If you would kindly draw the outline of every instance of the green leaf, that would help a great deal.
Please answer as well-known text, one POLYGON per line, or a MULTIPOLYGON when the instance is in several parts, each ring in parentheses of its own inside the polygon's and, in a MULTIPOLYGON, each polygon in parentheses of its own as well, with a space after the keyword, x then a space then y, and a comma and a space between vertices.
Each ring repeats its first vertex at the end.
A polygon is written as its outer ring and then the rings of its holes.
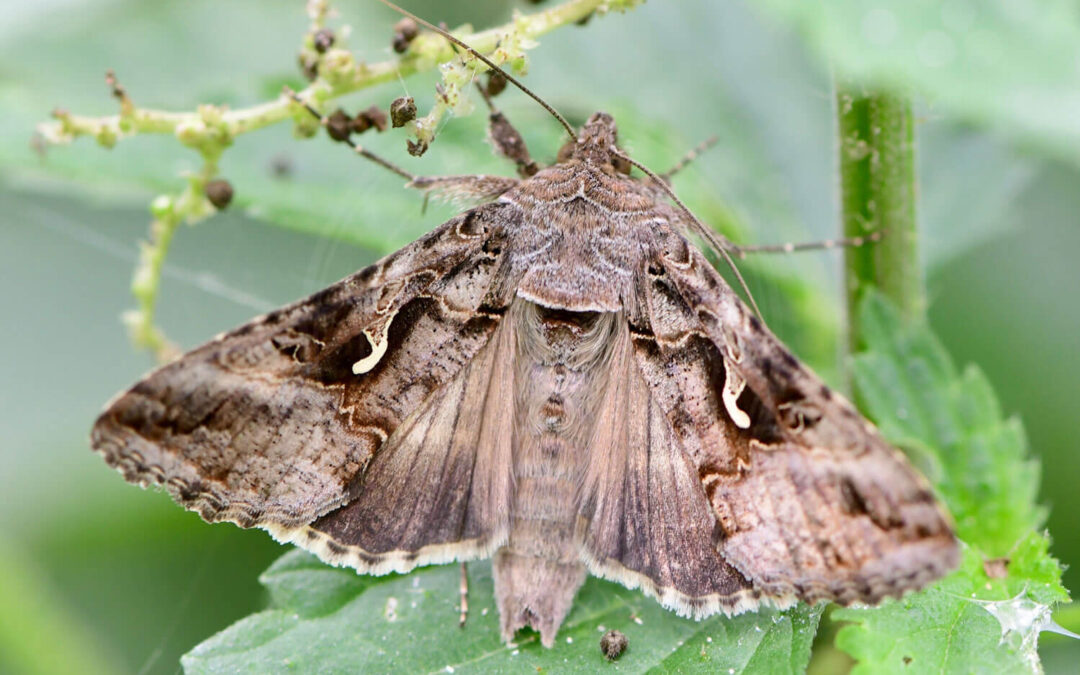
POLYGON ((187 673, 358 672, 591 672, 608 665, 599 648, 599 639, 607 629, 618 629, 628 636, 629 648, 612 667, 621 672, 672 672, 795 673, 804 670, 823 607, 802 606, 786 611, 765 610, 729 619, 718 617, 699 622, 678 618, 638 592, 592 578, 581 590, 552 650, 543 648, 531 632, 519 633, 519 642, 509 647, 500 641, 489 562, 470 564, 470 614, 465 628, 458 627, 459 574, 457 566, 428 567, 408 575, 360 576, 351 570, 328 567, 309 554, 296 550, 280 558, 260 579, 271 593, 272 609, 247 617, 194 649, 181 660, 187 673))
POLYGON ((1069 598, 1061 582, 1061 566, 1048 554, 1049 537, 1036 531, 1045 514, 1036 504, 1038 465, 1029 459, 1025 438, 1018 421, 1002 418, 1000 407, 985 377, 973 366, 960 373, 927 327, 922 324, 905 324, 891 305, 878 295, 870 294, 862 301, 859 317, 869 349, 854 358, 854 379, 859 400, 887 437, 899 446, 916 447, 934 461, 937 487, 956 519, 958 536, 966 543, 961 568, 943 581, 924 591, 886 602, 876 609, 850 608, 835 611, 832 619, 851 622, 840 630, 835 644, 858 661, 856 672, 1038 672, 1038 632, 1049 627, 1051 606, 1069 598), (994 559, 1006 561, 1004 571, 995 567, 994 559))
POLYGON ((1060 569, 1048 554, 1046 537, 1033 533, 1019 543, 1005 579, 990 579, 983 568, 983 557, 973 549, 966 549, 960 569, 942 582, 922 592, 897 600, 889 600, 876 609, 840 609, 832 613, 832 619, 853 622, 841 629, 837 637, 837 646, 859 661, 855 673, 972 672, 998 673, 1038 672, 1037 640, 1039 631, 1048 626, 1050 604, 1068 599, 1060 584, 1060 569))
POLYGON ((858 398, 865 411, 889 439, 901 447, 931 448, 941 468, 939 488, 956 521, 958 535, 990 556, 1005 556, 1016 542, 1041 525, 1046 512, 1035 503, 1038 486, 1038 462, 1029 458, 1026 439, 1019 421, 1002 417, 1000 406, 986 378, 974 365, 959 373, 937 339, 924 324, 904 324, 890 305, 878 296, 872 296, 862 303, 859 319, 871 348, 855 357, 853 371, 858 398))
POLYGON ((1080 68, 1075 67, 1080 40, 1080 11, 1072 0, 1044 0, 1034 3, 999 0, 958 0, 944 4, 936 0, 909 0, 869 3, 853 0, 806 2, 802 0, 758 0, 754 3, 795 26, 812 46, 841 75, 883 87, 912 89, 926 96, 938 107, 960 117, 989 126, 999 127, 1036 143, 1047 151, 1080 163, 1080 100, 1074 94, 1080 87, 1080 68))

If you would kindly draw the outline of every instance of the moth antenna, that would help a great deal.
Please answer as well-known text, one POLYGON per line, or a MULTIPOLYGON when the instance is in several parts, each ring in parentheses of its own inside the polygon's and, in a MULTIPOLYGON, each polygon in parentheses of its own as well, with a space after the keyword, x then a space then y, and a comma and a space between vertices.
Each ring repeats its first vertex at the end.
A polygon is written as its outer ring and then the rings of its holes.
MULTIPOLYGON (((410 182, 415 180, 416 176, 379 156, 367 150, 347 136, 341 140, 348 145, 354 152, 404 178, 410 182)), ((303 107, 320 122, 323 127, 327 127, 327 118, 290 88, 286 86, 282 91, 295 102, 303 107)))
POLYGON ((464 49, 481 61, 491 69, 498 72, 511 83, 535 101, 558 121, 566 131, 572 140, 576 140, 577 136, 573 128, 559 112, 522 83, 478 51, 443 29, 432 24, 387 0, 377 0, 391 9, 415 21, 419 24, 440 35, 452 43, 464 49))
POLYGON ((748 286, 728 251, 735 246, 703 224, 674 192, 668 184, 661 177, 644 165, 618 150, 612 150, 612 154, 624 160, 644 173, 657 184, 668 197, 673 200, 690 220, 694 230, 721 256, 732 271, 747 297, 748 301, 757 317, 765 321, 748 286))
POLYGON ((719 142, 719 137, 714 135, 699 144, 686 153, 679 161, 668 170, 659 176, 666 182, 669 182, 672 177, 692 162, 696 160, 699 155, 713 147, 719 142))
POLYGON ((881 241, 885 235, 885 231, 876 231, 867 235, 854 237, 806 242, 759 245, 732 245, 732 251, 740 258, 745 258, 746 254, 753 253, 789 253, 812 250, 827 250, 837 248, 855 248, 881 241))

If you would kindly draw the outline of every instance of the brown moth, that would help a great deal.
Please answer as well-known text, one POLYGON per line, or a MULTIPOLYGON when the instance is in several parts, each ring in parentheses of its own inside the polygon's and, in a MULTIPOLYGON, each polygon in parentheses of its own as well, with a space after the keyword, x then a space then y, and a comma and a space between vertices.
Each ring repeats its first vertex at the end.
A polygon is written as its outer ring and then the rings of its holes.
POLYGON ((92 430, 92 446, 131 483, 162 485, 176 501, 209 521, 259 527, 330 562, 371 574, 409 571, 416 566, 491 558, 503 639, 530 625, 549 648, 587 573, 639 589, 676 613, 696 618, 824 600, 871 603, 925 586, 956 565, 959 553, 950 524, 925 480, 858 412, 797 360, 745 305, 684 234, 692 224, 656 182, 630 177, 611 116, 597 112, 562 151, 558 163, 521 179, 481 176, 413 180, 410 185, 484 200, 403 249, 318 293, 217 337, 149 375, 110 403, 92 430))

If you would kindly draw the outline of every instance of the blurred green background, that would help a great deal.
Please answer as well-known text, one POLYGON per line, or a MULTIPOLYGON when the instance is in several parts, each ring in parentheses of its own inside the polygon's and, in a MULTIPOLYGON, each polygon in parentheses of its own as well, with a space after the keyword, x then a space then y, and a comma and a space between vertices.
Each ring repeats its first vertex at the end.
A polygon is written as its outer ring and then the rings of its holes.
MULTIPOLYGON (((830 63, 840 71, 919 88, 920 215, 932 323, 959 363, 974 361, 986 371, 1006 409, 1020 415, 1045 471, 1043 492, 1056 554, 1067 564, 1080 559, 1077 423, 1080 321, 1080 46, 1075 3, 1046 2, 1028 10, 1004 1, 876 3, 869 11, 839 1, 816 13, 782 0, 653 0, 624 15, 612 15, 547 35, 532 53, 528 84, 577 122, 597 108, 616 113, 624 145, 659 170, 710 134, 721 143, 675 183, 693 207, 752 243, 803 241, 832 236, 838 226, 830 63)), ((138 105, 187 110, 204 101, 241 107, 276 95, 284 82, 298 83, 294 57, 306 23, 302 1, 11 0, 0 5, 0 354, 0 672, 58 672, 78 663, 83 672, 174 672, 180 653, 263 604, 256 576, 284 550, 263 533, 207 526, 160 495, 129 487, 87 449, 87 431, 99 408, 153 364, 130 347, 118 315, 132 305, 128 285, 153 194, 180 188, 179 172, 198 168, 197 158, 169 137, 138 137, 106 151, 87 138, 38 158, 29 146, 33 126, 58 105, 81 114, 113 113, 102 74, 113 67, 138 105)), ((310 293, 418 236, 453 211, 442 205, 421 213, 419 196, 400 189, 400 182, 323 140, 300 142, 282 125, 240 138, 221 164, 238 193, 234 209, 178 233, 163 281, 160 323, 185 348, 264 310, 310 293)), ((836 254, 766 260, 754 287, 766 317, 814 366, 835 377, 835 327, 840 318, 836 254), (768 278, 792 280, 787 291, 768 278)), ((401 134, 364 139, 417 173, 512 172, 488 155, 481 114, 450 122, 422 160, 406 156, 401 134)), ((370 1, 337 2, 352 50, 369 61, 388 59, 393 15, 370 1)), ((507 21, 514 7, 533 12, 532 2, 415 0, 407 5, 429 20, 483 27, 507 21)), ((499 100, 541 160, 551 161, 561 141, 554 123, 522 96, 510 91, 499 100)), ((412 93, 423 111, 431 103, 433 78, 422 76, 354 94, 343 102, 356 109, 412 93)), ((1048 641, 1042 651, 1048 671, 1068 672, 1078 653, 1064 641, 1048 641)), ((1065 585, 1080 587, 1080 571, 1071 570, 1065 585)))

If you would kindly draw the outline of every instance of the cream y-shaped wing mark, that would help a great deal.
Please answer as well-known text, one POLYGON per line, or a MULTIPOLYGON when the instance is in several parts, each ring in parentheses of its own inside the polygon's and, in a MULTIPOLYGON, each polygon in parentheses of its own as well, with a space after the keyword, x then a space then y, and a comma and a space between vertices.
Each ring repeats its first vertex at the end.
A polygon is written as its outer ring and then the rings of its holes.
POLYGON ((636 350, 644 376, 696 472, 719 526, 717 551, 765 596, 783 598, 793 594, 806 601, 873 602, 923 586, 946 573, 958 563, 958 549, 950 523, 925 480, 846 400, 834 393, 794 357, 749 311, 700 253, 671 230, 659 233, 660 248, 655 254, 642 287, 656 348, 636 350))
MULTIPOLYGON (((643 376, 636 352, 656 352, 652 337, 638 332, 632 336, 624 322, 612 359, 608 384, 598 416, 580 502, 579 538, 585 563, 591 573, 643 591, 679 614, 699 618, 720 612, 735 614, 759 606, 759 594, 751 582, 718 553, 719 528, 693 465, 676 438, 669 420, 643 376)), ((785 607, 796 601, 790 596, 769 598, 770 605, 785 607)))
POLYGON ((96 422, 91 435, 92 447, 131 482, 163 485, 176 501, 209 521, 232 521, 243 527, 288 528, 305 525, 356 496, 362 472, 384 441, 426 400, 479 352, 499 323, 505 300, 486 293, 501 268, 502 223, 510 216, 500 204, 488 204, 460 215, 402 250, 308 298, 226 333, 154 372, 112 401, 96 422))
POLYGON ((314 552, 328 562, 347 565, 365 573, 407 572, 416 566, 489 557, 507 538, 512 477, 514 329, 510 315, 504 318, 486 345, 452 378, 435 391, 394 432, 372 458, 351 501, 305 527, 270 529, 278 539, 291 541, 314 552))

